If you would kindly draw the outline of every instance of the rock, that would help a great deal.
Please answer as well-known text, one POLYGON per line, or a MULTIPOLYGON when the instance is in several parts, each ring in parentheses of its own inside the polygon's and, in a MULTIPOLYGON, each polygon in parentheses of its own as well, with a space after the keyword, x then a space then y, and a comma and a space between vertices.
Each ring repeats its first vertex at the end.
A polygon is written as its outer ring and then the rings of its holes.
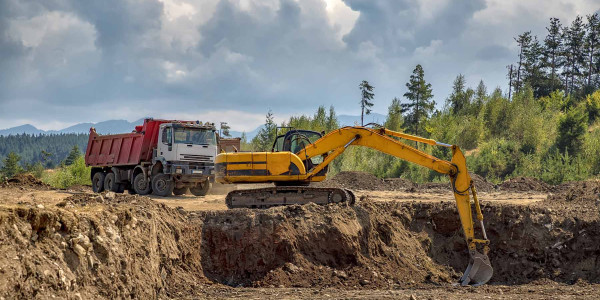
POLYGON ((413 294, 411 294, 410 299, 411 300, 417 300, 416 296, 413 294))
POLYGON ((31 240, 34 242, 38 240, 38 235, 37 233, 33 233, 31 237, 31 240))
POLYGON ((334 275, 340 278, 347 279, 348 276, 346 272, 342 270, 334 270, 334 275))
POLYGON ((371 284, 370 283, 370 281, 365 279, 361 279, 359 282, 360 284, 364 286, 365 285, 371 284))
POLYGON ((76 243, 73 247, 73 251, 80 257, 84 257, 86 255, 86 251, 81 245, 77 244, 76 243))
POLYGON ((116 194, 114 192, 110 191, 106 193, 105 196, 106 198, 110 200, 114 200, 116 196, 116 194))
POLYGON ((36 207, 40 209, 44 209, 45 208, 43 204, 37 204, 36 207))
POLYGON ((284 269, 290 273, 296 273, 301 270, 301 268, 291 263, 287 263, 284 265, 284 269))

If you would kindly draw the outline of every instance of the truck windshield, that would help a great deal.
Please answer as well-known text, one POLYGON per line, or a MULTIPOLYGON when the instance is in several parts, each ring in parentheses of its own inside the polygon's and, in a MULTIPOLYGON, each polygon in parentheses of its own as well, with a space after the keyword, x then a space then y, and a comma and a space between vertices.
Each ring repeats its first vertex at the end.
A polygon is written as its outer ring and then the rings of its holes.
POLYGON ((216 145, 216 136, 214 131, 205 129, 191 128, 174 128, 174 142, 177 143, 185 144, 208 145, 216 145))

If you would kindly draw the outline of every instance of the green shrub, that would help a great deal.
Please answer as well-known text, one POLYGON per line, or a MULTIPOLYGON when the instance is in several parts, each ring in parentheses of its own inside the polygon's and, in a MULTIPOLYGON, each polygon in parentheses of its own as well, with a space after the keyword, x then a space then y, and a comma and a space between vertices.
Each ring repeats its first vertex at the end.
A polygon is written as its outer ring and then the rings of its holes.
POLYGON ((569 155, 568 151, 563 154, 556 150, 547 156, 542 165, 542 170, 540 179, 550 184, 558 184, 562 182, 584 180, 590 177, 591 170, 591 166, 585 159, 580 156, 572 157, 569 155))
POLYGON ((83 156, 79 156, 72 164, 68 166, 64 166, 57 169, 52 172, 48 172, 43 176, 42 180, 48 184, 54 187, 59 188, 67 188, 74 185, 91 185, 91 168, 85 166, 85 162, 83 156))
POLYGON ((489 180, 497 182, 509 177, 515 170, 518 163, 519 159, 522 154, 519 150, 519 146, 516 142, 503 139, 494 139, 482 145, 479 152, 475 155, 467 158, 468 167, 470 171, 487 178, 489 180))

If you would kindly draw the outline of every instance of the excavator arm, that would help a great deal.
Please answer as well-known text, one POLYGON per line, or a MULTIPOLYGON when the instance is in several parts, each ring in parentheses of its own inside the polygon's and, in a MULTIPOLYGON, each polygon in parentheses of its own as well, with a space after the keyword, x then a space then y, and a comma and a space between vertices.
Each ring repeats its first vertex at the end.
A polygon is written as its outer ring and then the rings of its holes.
MULTIPOLYGON (((428 139, 382 128, 375 129, 358 127, 345 127, 335 130, 304 147, 295 153, 287 152, 220 153, 216 159, 216 180, 223 183, 232 183, 273 182, 277 185, 300 184, 323 180, 323 170, 351 145, 371 148, 449 176, 470 256, 470 262, 461 280, 461 285, 483 285, 491 278, 493 271, 488 258, 489 244, 483 223, 483 218, 475 188, 467 171, 466 160, 458 146, 441 143, 428 139), (452 148, 452 157, 450 161, 440 159, 407 145, 394 137, 431 145, 452 148), (474 206, 481 230, 482 238, 476 238, 471 206, 471 197, 473 198, 474 206), (322 162, 313 165, 311 159, 320 156, 324 157, 322 162)), ((323 203, 335 203, 347 198, 351 192, 346 190, 321 188, 283 187, 233 191, 227 195, 228 207, 269 207, 269 205, 257 205, 257 203, 268 203, 272 206, 319 201, 307 201, 306 198, 325 199, 323 203), (233 203, 242 203, 237 206, 233 203)), ((301 135, 297 138, 302 139, 301 135)))

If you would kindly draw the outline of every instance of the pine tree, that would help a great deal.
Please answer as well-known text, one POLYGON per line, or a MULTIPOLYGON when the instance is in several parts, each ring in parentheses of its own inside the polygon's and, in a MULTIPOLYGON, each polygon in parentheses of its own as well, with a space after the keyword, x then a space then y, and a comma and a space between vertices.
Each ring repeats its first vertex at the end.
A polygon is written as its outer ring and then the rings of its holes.
POLYGON ((14 176, 15 175, 23 172, 23 168, 20 166, 19 162, 22 158, 14 152, 10 152, 7 156, 3 161, 3 166, 0 170, 0 175, 1 173, 3 177, 5 177, 9 178, 14 176))
POLYGON ((326 126, 326 131, 328 132, 338 129, 339 126, 336 114, 333 106, 330 106, 329 111, 329 113, 327 117, 326 126))
POLYGON ((522 82, 530 85, 533 90, 536 97, 539 97, 549 95, 551 91, 546 85, 543 56, 544 49, 538 40, 536 36, 534 36, 531 41, 527 52, 525 52, 523 66, 522 82))
POLYGON ((69 154, 65 160, 65 165, 69 166, 70 165, 74 163, 81 155, 79 148, 77 145, 74 145, 69 154))
POLYGON ((486 102, 487 96, 487 88, 483 80, 480 80, 480 81, 475 91, 475 102, 474 104, 475 108, 474 113, 476 113, 476 115, 486 102))
POLYGON ((561 30, 562 26, 558 18, 550 18, 550 26, 546 27, 548 34, 544 41, 544 58, 546 66, 551 69, 550 70, 549 87, 551 92, 555 91, 560 81, 557 77, 557 73, 559 68, 563 66, 563 58, 561 54, 562 48, 562 34, 561 30))
POLYGON ((447 99, 447 105, 449 106, 451 113, 455 114, 455 115, 459 114, 469 106, 469 101, 468 94, 465 89, 466 85, 466 81, 464 75, 460 74, 454 79, 453 85, 453 89, 451 95, 447 99))
POLYGON ((320 132, 326 130, 327 124, 327 116, 325 106, 321 105, 317 108, 317 112, 314 115, 313 119, 311 122, 311 126, 312 130, 320 132))
POLYGON ((572 108, 560 119, 558 129, 558 135, 556 144, 559 150, 564 153, 566 152, 572 155, 577 155, 582 149, 588 122, 588 116, 582 107, 578 107, 576 108, 572 108))
POLYGON ((586 85, 590 90, 593 89, 592 76, 598 73, 597 66, 598 57, 600 56, 600 19, 598 13, 596 13, 587 16, 587 22, 586 27, 587 33, 585 39, 585 54, 587 61, 587 81, 586 85))
POLYGON ((575 20, 572 22, 571 26, 565 29, 564 36, 564 40, 566 60, 566 67, 564 71, 567 80, 566 85, 566 93, 567 95, 574 92, 577 88, 578 82, 574 81, 582 76, 582 67, 585 61, 585 55, 583 50, 585 31, 583 21, 581 16, 577 16, 575 20))
POLYGON ((508 71, 507 77, 509 81, 508 96, 508 100, 511 100, 512 96, 512 91, 515 87, 516 69, 513 64, 511 64, 506 67, 508 71))
POLYGON ((419 135, 419 129, 421 124, 428 119, 435 106, 435 101, 433 101, 432 89, 431 85, 425 81, 424 75, 424 71, 421 65, 419 63, 413 71, 408 83, 405 84, 408 90, 403 96, 409 100, 409 103, 405 103, 401 104, 402 112, 407 113, 405 121, 409 128, 415 135, 419 135))
POLYGON ((273 113, 269 110, 266 116, 265 124, 259 131, 257 135, 252 139, 251 143, 255 151, 268 151, 273 144, 275 136, 275 132, 277 125, 274 121, 273 113))
POLYGON ((361 91, 361 99, 360 103, 361 107, 361 126, 364 126, 364 115, 368 115, 371 113, 371 109, 370 109, 373 105, 372 98, 373 100, 374 95, 373 91, 374 87, 369 84, 366 80, 364 80, 360 83, 359 88, 361 91))
POLYGON ((403 118, 402 113, 401 101, 397 98, 393 98, 392 102, 388 108, 388 112, 385 124, 383 125, 388 129, 396 131, 400 131, 402 127, 404 122, 403 118))
POLYGON ((220 136, 230 137, 230 127, 227 122, 220 122, 220 136))
POLYGON ((527 31, 515 38, 514 39, 517 43, 519 47, 519 56, 518 54, 519 60, 518 65, 516 73, 516 81, 514 86, 515 92, 519 91, 522 85, 521 77, 522 75, 523 63, 526 56, 530 50, 531 43, 532 39, 531 35, 531 31, 527 31))

